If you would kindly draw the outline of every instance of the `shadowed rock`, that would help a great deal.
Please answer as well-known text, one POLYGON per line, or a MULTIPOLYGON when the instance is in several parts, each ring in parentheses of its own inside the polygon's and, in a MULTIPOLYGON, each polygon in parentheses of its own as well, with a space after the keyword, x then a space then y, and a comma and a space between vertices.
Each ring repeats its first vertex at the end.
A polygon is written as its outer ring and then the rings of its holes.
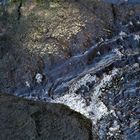
POLYGON ((47 103, 47 104, 39 102, 29 101, 12 96, 1 94, 0 95, 0 124, 1 122, 0 129, 0 139, 3 140, 92 140, 92 129, 91 120, 87 119, 80 114, 74 111, 63 105, 59 104, 55 104, 47 103))

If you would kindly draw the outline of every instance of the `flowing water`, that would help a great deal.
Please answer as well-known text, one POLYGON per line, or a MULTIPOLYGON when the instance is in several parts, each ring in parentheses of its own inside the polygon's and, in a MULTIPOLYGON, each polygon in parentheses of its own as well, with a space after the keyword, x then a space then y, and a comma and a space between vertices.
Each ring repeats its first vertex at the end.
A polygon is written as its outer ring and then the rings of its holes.
MULTIPOLYGON (((106 38, 102 39, 97 43, 92 46, 86 51, 82 54, 79 54, 70 58, 60 65, 55 67, 51 70, 46 70, 45 73, 48 81, 40 85, 40 84, 33 89, 24 90, 23 92, 19 91, 16 91, 16 95, 30 99, 39 100, 45 102, 62 103, 79 112, 92 120, 93 124, 93 130, 95 127, 99 135, 99 139, 104 140, 104 139, 121 140, 136 140, 140 139, 140 72, 140 15, 136 16, 138 17, 133 17, 131 21, 116 23, 118 28, 118 29, 111 38, 106 38)), ((131 4, 135 4, 140 3, 140 0, 103 0, 109 2, 116 4, 121 4, 127 2, 131 4)), ((39 75, 35 78, 42 78, 41 75, 39 75)), ((38 83, 41 81, 38 79, 38 83)))
POLYGON ((115 36, 110 39, 105 39, 95 44, 88 50, 84 54, 80 54, 72 57, 68 60, 59 66, 50 71, 46 71, 46 75, 49 75, 48 82, 44 85, 24 95, 27 98, 31 98, 35 100, 38 100, 56 103, 62 103, 79 112, 92 120, 93 126, 97 129, 99 136, 100 140, 109 139, 138 140, 140 137, 140 71, 140 28, 139 19, 133 19, 133 25, 125 24, 126 25, 121 24, 120 32, 115 36), (133 27, 133 31, 131 30, 133 27), (35 93, 39 93, 38 95, 35 93))

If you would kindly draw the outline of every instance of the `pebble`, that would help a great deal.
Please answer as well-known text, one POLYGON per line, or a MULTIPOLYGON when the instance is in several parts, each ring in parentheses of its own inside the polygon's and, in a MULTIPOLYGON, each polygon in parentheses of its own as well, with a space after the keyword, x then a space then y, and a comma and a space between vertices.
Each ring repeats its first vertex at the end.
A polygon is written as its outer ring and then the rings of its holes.
POLYGON ((125 36, 128 35, 124 32, 122 31, 118 34, 121 36, 125 36))
POLYGON ((138 43, 140 39, 140 35, 134 35, 134 40, 138 41, 138 43))
POLYGON ((42 74, 38 73, 37 73, 35 77, 36 81, 38 84, 42 82, 43 78, 42 74))
POLYGON ((30 87, 30 83, 27 81, 26 80, 25 85, 28 87, 30 87))

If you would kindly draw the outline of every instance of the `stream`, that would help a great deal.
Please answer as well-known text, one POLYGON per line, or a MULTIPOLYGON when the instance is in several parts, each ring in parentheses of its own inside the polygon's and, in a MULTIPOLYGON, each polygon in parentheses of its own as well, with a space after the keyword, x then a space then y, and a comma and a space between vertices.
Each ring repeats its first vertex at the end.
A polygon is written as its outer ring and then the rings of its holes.
POLYGON ((30 99, 39 100, 46 102, 62 103, 79 112, 92 120, 93 124, 93 129, 97 128, 96 129, 98 133, 101 140, 105 139, 109 139, 138 140, 140 137, 140 127, 139 123, 140 117, 140 64, 140 27, 139 20, 134 20, 133 25, 129 23, 125 25, 120 24, 120 32, 115 36, 110 39, 101 39, 101 41, 94 45, 84 53, 72 57, 68 60, 63 63, 59 66, 50 71, 45 71, 48 81, 42 85, 38 85, 35 89, 22 93, 16 95, 30 99), (131 32, 132 26, 135 30, 131 32))
MULTIPOLYGON (((100 140, 136 140, 140 139, 140 15, 132 18, 124 23, 120 21, 115 22, 115 26, 117 29, 110 38, 102 38, 87 49, 84 53, 80 53, 69 58, 62 63, 58 65, 53 67, 53 69, 47 69, 47 65, 43 73, 44 75, 39 74, 35 77, 38 84, 32 88, 27 82, 26 84, 26 88, 14 90, 14 94, 17 96, 44 102, 59 103, 64 104, 68 106, 72 109, 91 119, 93 126, 93 130, 97 131, 100 140), (43 81, 43 76, 45 77, 45 81, 43 81)), ((114 4, 126 4, 124 3, 136 4, 140 3, 140 0, 102 0, 114 4)))

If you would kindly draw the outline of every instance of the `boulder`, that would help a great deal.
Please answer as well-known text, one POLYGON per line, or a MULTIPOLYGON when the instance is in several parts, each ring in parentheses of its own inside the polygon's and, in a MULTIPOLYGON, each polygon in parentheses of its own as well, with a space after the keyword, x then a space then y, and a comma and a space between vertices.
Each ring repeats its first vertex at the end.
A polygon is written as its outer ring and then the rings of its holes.
POLYGON ((44 103, 38 102, 30 101, 20 98, 4 94, 0 94, 0 124, 1 122, 0 129, 0 139, 3 140, 91 140, 93 139, 92 132, 92 126, 91 121, 80 114, 63 105, 59 104, 44 103))

